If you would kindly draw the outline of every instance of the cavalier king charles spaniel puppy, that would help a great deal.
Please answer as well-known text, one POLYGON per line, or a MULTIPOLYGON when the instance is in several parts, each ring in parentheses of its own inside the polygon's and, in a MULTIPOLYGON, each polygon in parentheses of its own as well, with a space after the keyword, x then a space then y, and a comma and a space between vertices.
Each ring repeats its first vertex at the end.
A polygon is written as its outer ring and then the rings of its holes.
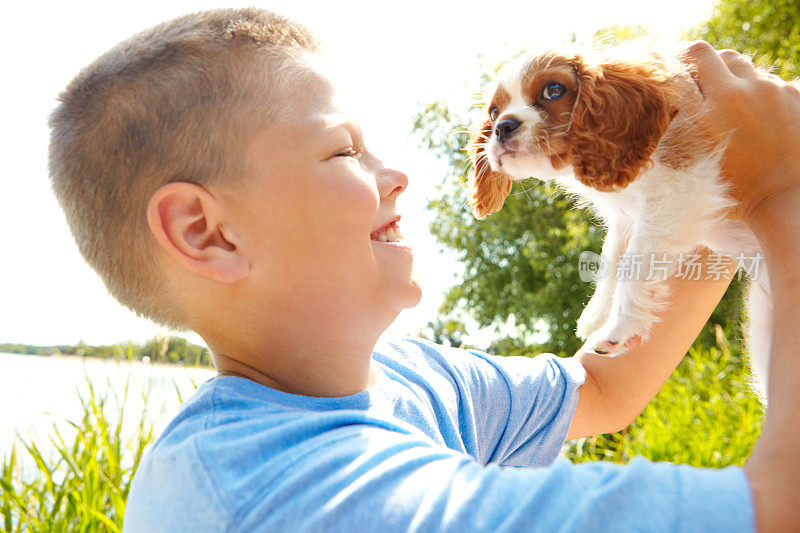
MULTIPOLYGON (((473 166, 470 203, 474 215, 480 219, 501 209, 514 181, 532 177, 555 184, 593 209, 608 229, 601 256, 606 274, 597 276, 595 292, 578 321, 577 334, 586 341, 585 349, 614 356, 626 350, 637 337, 644 341, 668 296, 666 279, 677 273, 683 261, 702 246, 735 259, 762 257, 756 239, 743 223, 727 218, 725 213, 734 203, 720 174, 720 160, 726 139, 709 137, 696 118, 703 99, 685 64, 642 51, 631 56, 615 48, 588 58, 587 53, 547 53, 523 57, 502 68, 484 115, 468 143, 473 166), (636 258, 641 264, 637 275, 618 276, 636 258), (651 276, 655 262, 661 275, 651 276)), ((766 385, 772 307, 765 265, 761 266, 748 294, 749 319, 748 338, 756 387, 763 396, 766 385)))

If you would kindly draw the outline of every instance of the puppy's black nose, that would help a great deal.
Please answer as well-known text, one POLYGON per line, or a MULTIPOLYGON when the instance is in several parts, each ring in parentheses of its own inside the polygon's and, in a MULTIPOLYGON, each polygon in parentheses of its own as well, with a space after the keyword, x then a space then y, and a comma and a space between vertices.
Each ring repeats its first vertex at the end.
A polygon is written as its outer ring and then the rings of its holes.
POLYGON ((520 125, 522 123, 514 118, 506 118, 499 122, 495 127, 495 134, 500 141, 505 141, 520 125))

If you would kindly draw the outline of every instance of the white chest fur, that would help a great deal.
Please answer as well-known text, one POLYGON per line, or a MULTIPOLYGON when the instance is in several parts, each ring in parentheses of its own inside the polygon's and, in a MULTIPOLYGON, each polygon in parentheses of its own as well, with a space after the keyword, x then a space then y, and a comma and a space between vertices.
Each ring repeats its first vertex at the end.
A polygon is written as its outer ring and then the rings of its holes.
MULTIPOLYGON (((564 190, 576 196, 581 203, 591 206, 607 226, 607 234, 602 253, 606 275, 597 280, 597 289, 578 322, 577 333, 587 341, 585 348, 609 355, 621 353, 636 336, 646 340, 659 312, 668 302, 666 277, 680 274, 681 262, 700 246, 706 246, 719 255, 726 255, 735 261, 760 258, 760 250, 754 236, 742 223, 726 218, 724 212, 732 203, 719 170, 718 157, 708 156, 685 168, 675 169, 657 163, 620 192, 601 192, 583 185, 572 177, 561 177, 556 180, 564 190), (654 262, 660 263, 655 277, 654 262), (630 266, 638 261, 638 271, 630 266)), ((761 393, 766 389, 766 374, 771 318, 771 303, 766 268, 762 265, 750 290, 748 305, 750 319, 748 338, 753 370, 761 393)))

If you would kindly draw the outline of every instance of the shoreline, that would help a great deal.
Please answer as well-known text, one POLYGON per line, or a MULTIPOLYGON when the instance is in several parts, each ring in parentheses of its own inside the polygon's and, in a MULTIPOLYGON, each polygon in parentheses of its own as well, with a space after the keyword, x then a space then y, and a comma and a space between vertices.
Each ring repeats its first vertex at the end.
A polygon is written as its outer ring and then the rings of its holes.
POLYGON ((86 355, 56 353, 50 354, 39 354, 6 352, 0 351, 0 357, 7 356, 34 357, 44 359, 50 359, 70 361, 80 360, 83 361, 95 361, 122 364, 137 365, 151 367, 178 368, 193 370, 205 370, 215 372, 217 371, 213 366, 199 365, 190 365, 180 362, 166 362, 162 361, 152 362, 133 358, 109 357, 102 357, 86 355))

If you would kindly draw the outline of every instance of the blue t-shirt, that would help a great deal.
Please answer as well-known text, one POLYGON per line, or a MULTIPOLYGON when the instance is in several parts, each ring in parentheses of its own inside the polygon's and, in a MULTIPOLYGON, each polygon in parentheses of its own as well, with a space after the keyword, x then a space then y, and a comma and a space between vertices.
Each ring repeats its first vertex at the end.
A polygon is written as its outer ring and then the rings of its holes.
POLYGON ((740 467, 712 470, 636 459, 626 466, 600 462, 576 465, 557 457, 574 414, 585 371, 577 361, 544 354, 533 358, 492 356, 484 353, 444 347, 417 338, 379 344, 373 356, 381 378, 370 389, 350 396, 331 398, 302 396, 278 391, 242 378, 221 376, 204 383, 163 433, 137 470, 128 500, 124 529, 127 533, 193 531, 335 532, 478 531, 752 531, 754 527, 753 505, 748 482, 740 467))

